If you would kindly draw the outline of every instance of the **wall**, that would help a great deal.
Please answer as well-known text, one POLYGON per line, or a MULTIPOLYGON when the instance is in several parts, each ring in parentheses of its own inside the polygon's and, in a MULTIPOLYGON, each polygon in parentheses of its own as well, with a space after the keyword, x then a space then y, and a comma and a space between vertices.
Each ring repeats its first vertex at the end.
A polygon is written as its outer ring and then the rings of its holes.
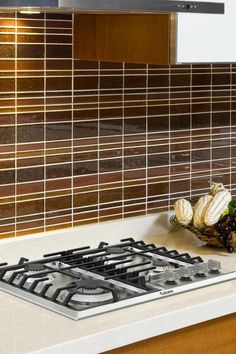
POLYGON ((159 212, 169 210, 177 198, 184 197, 191 198, 208 190, 210 180, 221 181, 234 190, 236 177, 235 168, 236 164, 235 131, 236 120, 235 89, 236 80, 235 65, 154 66, 119 63, 86 62, 72 59, 73 53, 72 39, 73 19, 67 15, 26 15, 0 14, 0 237, 9 237, 87 223, 159 212))

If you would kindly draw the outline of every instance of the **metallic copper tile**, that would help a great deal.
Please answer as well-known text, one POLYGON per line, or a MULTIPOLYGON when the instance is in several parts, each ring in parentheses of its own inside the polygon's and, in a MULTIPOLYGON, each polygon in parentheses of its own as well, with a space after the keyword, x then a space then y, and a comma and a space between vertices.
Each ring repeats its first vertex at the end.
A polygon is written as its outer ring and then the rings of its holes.
POLYGON ((106 191, 100 191, 99 194, 99 201, 101 204, 116 201, 114 202, 122 201, 122 189, 120 188, 116 189, 110 189, 106 191))
POLYGON ((170 123, 170 127, 172 131, 177 130, 181 130, 190 129, 190 116, 188 115, 184 116, 171 116, 170 123))
POLYGON ((91 192, 89 193, 85 193, 75 194, 73 198, 73 203, 74 207, 81 207, 91 205, 97 205, 98 201, 98 192, 91 192))
POLYGON ((73 124, 73 134, 74 138, 81 138, 90 137, 94 137, 98 135, 98 121, 88 121, 84 122, 77 122, 73 124))
POLYGON ((34 43, 32 44, 39 43, 44 43, 44 35, 42 34, 31 36, 33 35, 27 34, 18 34, 17 37, 17 43, 34 43))
POLYGON ((15 127, 8 127, 10 126, 2 127, 0 125, 0 144, 14 144, 15 140, 15 127))
POLYGON ((124 87, 127 89, 128 88, 136 88, 134 89, 141 87, 146 87, 146 80, 147 82, 146 76, 129 75, 125 75, 124 87))
POLYGON ((167 75, 149 75, 148 78, 148 86, 151 87, 168 87, 169 85, 169 76, 167 75))
POLYGON ((43 91, 44 89, 44 79, 42 78, 21 78, 17 79, 17 87, 18 91, 43 91))
POLYGON ((17 57, 20 58, 43 58, 44 56, 44 45, 38 45, 31 44, 33 45, 25 44, 18 44, 17 47, 17 57))
POLYGON ((123 116, 123 113, 122 108, 109 108, 107 109, 101 109, 100 112, 100 117, 103 118, 119 118, 123 116))
POLYGON ((30 142, 43 141, 44 139, 44 126, 40 124, 36 124, 38 125, 19 125, 17 128, 17 142, 20 143, 30 142))
POLYGON ((0 195, 2 198, 7 197, 14 196, 15 192, 15 187, 12 183, 12 185, 4 185, 0 186, 0 195))
POLYGON ((69 164, 52 165, 46 166, 46 178, 49 179, 60 178, 65 177, 69 177, 71 174, 72 169, 72 165, 68 163, 69 164))
POLYGON ((72 56, 72 46, 70 45, 64 45, 60 46, 52 44, 48 44, 46 49, 47 57, 48 58, 71 58, 72 56))
POLYGON ((51 198, 47 198, 46 201, 46 211, 49 212, 56 210, 65 209, 70 209, 72 204, 72 200, 71 196, 62 196, 64 197, 51 198))
POLYGON ((56 124, 47 124, 46 127, 46 140, 58 140, 71 139, 72 135, 72 127, 70 123, 58 123, 56 124))
POLYGON ((18 169, 17 172, 17 181, 18 183, 23 182, 33 181, 42 180, 44 177, 44 168, 43 166, 41 167, 35 167, 18 169))
POLYGON ((133 119, 125 119, 124 124, 124 132, 125 134, 144 133, 146 130, 146 119, 144 118, 135 118, 133 119))
POLYGON ((153 184, 149 184, 148 187, 148 196, 158 196, 159 199, 163 199, 163 195, 168 194, 169 192, 169 184, 167 183, 155 183, 153 184))
POLYGON ((32 200, 34 201, 29 201, 17 203, 17 216, 21 216, 34 214, 38 214, 43 212, 44 210, 44 200, 32 200))
POLYGON ((142 186, 126 187, 124 190, 124 199, 131 199, 142 198, 146 197, 146 185, 140 185, 142 186))
POLYGON ((191 188, 192 190, 199 189, 199 190, 204 189, 208 190, 209 188, 210 175, 207 175, 203 177, 199 177, 192 179, 191 184, 191 188))
POLYGON ((0 219, 11 218, 15 216, 15 204, 13 203, 9 203, 7 204, 0 204, 0 219))
POLYGON ((99 135, 101 136, 120 135, 122 134, 123 125, 123 121, 120 119, 115 119, 111 120, 101 121, 99 124, 99 135))
POLYGON ((1 44, 0 57, 1 58, 14 58, 15 56, 15 46, 11 44, 1 44))
POLYGON ((168 165, 169 163, 169 154, 167 153, 163 153, 165 154, 157 154, 148 156, 148 166, 150 167, 159 166, 168 165))
POLYGON ((46 82, 46 90, 71 90, 72 88, 72 80, 69 76, 65 81, 65 79, 63 80, 59 77, 57 78, 47 77, 46 82))
POLYGON ((99 172, 101 173, 105 172, 120 171, 122 168, 122 159, 118 158, 116 159, 114 159, 100 160, 99 165, 99 172))
POLYGON ((125 157, 124 160, 124 169, 126 170, 133 169, 146 168, 146 156, 136 156, 132 157, 125 157))
POLYGON ((171 86, 190 86, 190 75, 179 74, 177 75, 171 75, 171 86))
POLYGON ((140 169, 142 170, 136 170, 124 171, 124 180, 126 181, 140 179, 145 179, 146 177, 146 170, 144 169, 140 169))
POLYGON ((32 166, 36 166, 43 165, 44 163, 44 158, 42 157, 35 157, 33 158, 18 158, 17 161, 17 167, 23 167, 32 166))
POLYGON ((72 68, 72 60, 70 59, 65 59, 59 60, 49 59, 47 58, 46 62, 46 66, 47 70, 71 70, 72 68))
POLYGON ((96 161, 88 161, 84 162, 74 163, 73 168, 73 174, 76 175, 80 175, 93 174, 98 172, 98 162, 96 161))
POLYGON ((42 182, 35 182, 31 183, 21 183, 16 185, 16 194, 19 195, 31 194, 36 193, 34 194, 39 193, 44 191, 44 183, 42 182))
POLYGON ((230 125, 231 114, 229 110, 228 112, 213 112, 212 115, 212 122, 213 126, 223 126, 230 125))
POLYGON ((14 42, 15 40, 15 35, 13 34, 6 34, 0 33, 0 42, 4 43, 5 42, 14 42))
POLYGON ((98 109, 81 110, 74 109, 74 120, 83 120, 94 119, 98 119, 98 109))
POLYGON ((74 80, 74 89, 77 90, 82 90, 97 89, 98 85, 98 77, 96 76, 92 76, 88 77, 75 77, 74 80))
POLYGON ((46 37, 46 42, 49 43, 71 43, 72 39, 71 36, 66 35, 62 35, 58 36, 59 35, 48 34, 46 37))
POLYGON ((10 78, 4 79, 5 78, 0 78, 0 92, 10 92, 14 91, 15 87, 15 84, 14 79, 8 79, 10 78))
POLYGON ((99 175, 99 180, 100 184, 105 183, 111 183, 115 182, 122 181, 122 172, 120 171, 116 172, 114 172, 102 174, 99 175))
POLYGON ((170 114, 186 114, 190 113, 190 104, 186 104, 182 105, 180 104, 176 104, 178 105, 170 105, 170 114))
POLYGON ((15 182, 15 171, 13 170, 0 170, 0 185, 10 184, 15 182))
POLYGON ((187 192, 187 194, 190 192, 188 192, 190 189, 190 179, 184 179, 186 180, 174 181, 171 183, 170 184, 170 192, 171 194, 183 192, 187 192))
POLYGON ((149 132, 162 131, 169 130, 169 118, 168 116, 165 116, 161 117, 148 117, 148 130, 149 132))

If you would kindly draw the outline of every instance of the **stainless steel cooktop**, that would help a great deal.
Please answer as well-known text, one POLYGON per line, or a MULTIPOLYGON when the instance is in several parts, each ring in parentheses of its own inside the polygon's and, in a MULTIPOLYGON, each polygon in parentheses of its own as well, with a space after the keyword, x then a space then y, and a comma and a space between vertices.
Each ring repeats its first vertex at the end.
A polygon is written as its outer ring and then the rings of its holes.
POLYGON ((119 244, 111 245, 101 242, 96 250, 88 247, 73 249, 44 255, 43 259, 32 261, 22 257, 18 264, 10 266, 5 263, 0 264, 0 290, 4 291, 75 320, 145 302, 230 280, 236 278, 236 271, 223 269, 219 261, 213 260, 203 261, 202 257, 193 257, 187 253, 182 253, 152 244, 146 244, 142 241, 136 241, 132 238, 122 239, 119 244))

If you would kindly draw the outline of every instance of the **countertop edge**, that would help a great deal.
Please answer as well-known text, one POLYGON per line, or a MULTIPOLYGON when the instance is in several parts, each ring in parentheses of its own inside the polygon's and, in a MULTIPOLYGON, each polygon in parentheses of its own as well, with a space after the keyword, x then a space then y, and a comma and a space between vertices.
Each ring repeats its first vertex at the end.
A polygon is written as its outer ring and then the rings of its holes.
POLYGON ((80 351, 87 354, 95 354, 103 352, 127 345, 184 328, 217 318, 231 314, 236 313, 236 295, 226 296, 220 299, 209 301, 172 312, 153 317, 126 325, 101 332, 71 341, 66 342, 36 351, 30 352, 30 354, 66 354, 64 353, 76 354, 80 351), (161 329, 159 326, 160 320, 162 324, 161 329), (189 311, 191 311, 191 316, 189 316, 189 311))

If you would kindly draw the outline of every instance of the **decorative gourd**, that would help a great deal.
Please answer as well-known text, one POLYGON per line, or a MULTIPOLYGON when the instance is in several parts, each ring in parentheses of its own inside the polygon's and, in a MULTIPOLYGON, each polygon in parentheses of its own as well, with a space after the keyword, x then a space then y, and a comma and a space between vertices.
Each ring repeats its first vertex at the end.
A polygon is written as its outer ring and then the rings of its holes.
POLYGON ((176 213, 176 217, 179 223, 183 225, 188 225, 192 221, 193 215, 193 210, 191 205, 190 202, 185 199, 181 199, 177 201, 176 201, 174 205, 175 213, 176 213))
POLYGON ((201 197, 195 205, 194 208, 193 225, 197 228, 202 228, 205 226, 204 219, 205 214, 207 209, 213 198, 213 196, 211 195, 205 195, 201 197))
POLYGON ((223 184, 224 183, 220 183, 212 182, 211 185, 210 192, 212 196, 213 194, 213 196, 217 194, 220 191, 225 190, 225 188, 223 184))
POLYGON ((205 213, 204 220, 204 221, 207 226, 211 226, 218 222, 220 218, 220 217, 227 208, 229 203, 231 200, 231 194, 227 189, 219 191, 215 196, 214 196, 207 209, 205 213))

